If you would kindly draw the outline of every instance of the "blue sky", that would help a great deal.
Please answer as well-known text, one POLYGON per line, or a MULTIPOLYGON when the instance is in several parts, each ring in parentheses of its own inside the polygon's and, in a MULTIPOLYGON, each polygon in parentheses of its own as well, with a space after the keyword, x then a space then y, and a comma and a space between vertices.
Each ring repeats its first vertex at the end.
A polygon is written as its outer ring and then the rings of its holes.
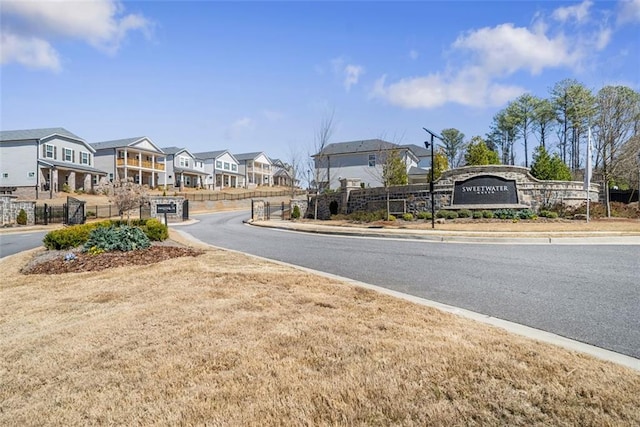
POLYGON ((46 1, 1 2, 1 129, 6 130, 62 126, 91 142, 146 135, 159 146, 187 147, 192 152, 227 149, 233 152, 264 151, 270 156, 288 159, 295 150, 304 156, 313 152, 315 135, 323 118, 333 110, 335 127, 331 143, 381 137, 394 142, 421 144, 427 138, 422 126, 437 131, 453 126, 468 137, 487 134, 493 116, 511 100, 526 92, 546 98, 552 85, 565 78, 574 78, 595 91, 607 84, 622 84, 640 90, 640 0, 564 2, 547 1, 285 2, 144 1, 128 2, 102 0, 86 2, 46 1))

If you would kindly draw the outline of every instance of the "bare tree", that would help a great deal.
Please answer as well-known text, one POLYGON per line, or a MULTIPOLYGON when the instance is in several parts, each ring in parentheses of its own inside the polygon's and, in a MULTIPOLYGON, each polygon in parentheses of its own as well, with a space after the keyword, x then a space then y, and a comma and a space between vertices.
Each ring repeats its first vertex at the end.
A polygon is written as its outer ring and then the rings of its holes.
POLYGON ((293 144, 289 145, 288 160, 285 164, 287 172, 289 175, 291 180, 290 184, 291 198, 295 198, 297 183, 301 182, 303 177, 303 166, 302 155, 299 147, 293 144))
POLYGON ((134 209, 138 209, 142 204, 148 200, 148 187, 134 183, 131 177, 126 179, 117 179, 112 182, 108 181, 104 181, 99 184, 97 188, 98 192, 109 196, 109 201, 115 205, 122 220, 125 212, 127 216, 127 223, 130 223, 130 211, 134 209))
POLYGON ((318 199, 321 185, 329 189, 331 184, 330 163, 330 156, 325 151, 333 134, 335 129, 334 118, 335 113, 333 109, 324 115, 315 134, 314 143, 314 155, 310 156, 311 162, 309 166, 313 173, 315 184, 314 183, 316 198, 314 205, 314 219, 317 219, 318 199))

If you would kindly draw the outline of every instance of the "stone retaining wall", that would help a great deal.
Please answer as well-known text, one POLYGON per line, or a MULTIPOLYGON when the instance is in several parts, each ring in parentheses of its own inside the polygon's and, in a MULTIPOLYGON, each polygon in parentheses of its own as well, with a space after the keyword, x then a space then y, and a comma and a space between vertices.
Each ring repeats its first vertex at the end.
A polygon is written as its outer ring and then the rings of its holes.
POLYGON ((0 195, 0 226, 10 226, 17 225, 17 217, 21 209, 24 209, 27 215, 27 225, 35 225, 35 209, 36 201, 26 201, 16 200, 16 196, 0 195))

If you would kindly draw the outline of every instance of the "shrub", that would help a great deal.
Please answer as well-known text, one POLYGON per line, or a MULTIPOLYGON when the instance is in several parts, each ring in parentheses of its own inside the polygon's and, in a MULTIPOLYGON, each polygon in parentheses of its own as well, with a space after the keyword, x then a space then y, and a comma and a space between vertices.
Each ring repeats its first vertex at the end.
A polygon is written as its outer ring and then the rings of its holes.
POLYGON ((405 221, 413 221, 414 219, 414 217, 412 213, 405 213, 402 215, 402 219, 405 221))
POLYGON ((478 219, 483 218, 483 212, 481 211, 473 211, 473 213, 472 215, 474 219, 478 219))
POLYGON ((470 210, 466 209, 462 209, 458 211, 458 217, 461 218, 469 218, 472 216, 472 212, 470 210))
POLYGON ((62 185, 62 192, 69 193, 71 193, 71 187, 67 184, 66 183, 62 185))
POLYGON ((517 213, 518 218, 521 219, 531 219, 535 217, 536 215, 534 211, 530 209, 523 209, 517 213))
POLYGON ((422 211, 417 214, 417 218, 419 219, 426 220, 431 220, 432 218, 432 212, 422 211))
POLYGON ((86 213, 86 217, 96 217, 96 213, 92 211, 87 211, 86 213))
POLYGON ((553 219, 557 218, 558 217, 558 213, 556 212, 546 210, 542 210, 539 212, 539 216, 542 217, 553 219))
POLYGON ((84 245, 85 250, 94 250, 115 251, 113 250, 128 251, 148 248, 151 244, 149 239, 140 227, 125 226, 117 227, 112 226, 107 228, 103 227, 97 228, 91 231, 89 238, 84 245))
POLYGON ((396 221, 396 217, 395 216, 390 214, 387 219, 387 221, 396 221))
POLYGON ((168 231, 168 227, 157 219, 148 219, 145 224, 145 225, 141 227, 146 236, 152 241, 162 241, 166 240, 169 236, 168 231))
POLYGON ((374 212, 364 211, 356 211, 349 215, 350 219, 357 222, 372 222, 382 220, 386 217, 386 210, 379 210, 374 212))
POLYGON ((494 212, 494 216, 500 219, 513 219, 518 218, 518 213, 512 209, 499 209, 494 212))
POLYGON ((17 216, 16 221, 19 225, 26 225, 27 223, 27 215, 25 210, 21 208, 17 216))
MULTIPOLYGON (((331 220, 348 220, 349 218, 349 216, 344 214, 336 214, 331 216, 331 220)), ((311 218, 313 218, 313 214, 311 214, 311 218)), ((307 217, 308 219, 308 216, 307 217)))
POLYGON ((458 213, 454 211, 445 210, 441 210, 436 213, 436 218, 454 219, 458 218, 458 213))
POLYGON ((300 218, 301 214, 300 209, 298 205, 294 205, 293 209, 291 213, 291 217, 292 219, 296 219, 300 218))
POLYGON ((483 210, 482 212, 482 216, 485 218, 489 219, 494 218, 494 213, 492 211, 488 210, 483 210))

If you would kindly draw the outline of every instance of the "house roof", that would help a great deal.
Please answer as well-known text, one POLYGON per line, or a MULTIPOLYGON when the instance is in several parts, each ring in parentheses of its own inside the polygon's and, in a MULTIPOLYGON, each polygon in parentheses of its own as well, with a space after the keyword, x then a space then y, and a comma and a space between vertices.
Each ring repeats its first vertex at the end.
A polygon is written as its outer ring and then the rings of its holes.
POLYGON ((67 130, 64 128, 59 127, 55 128, 46 128, 36 129, 16 130, 0 131, 0 141, 36 140, 39 140, 54 135, 58 135, 82 141, 84 142, 84 140, 78 136, 67 130))
POLYGON ((164 152, 163 153, 171 155, 172 154, 176 154, 180 152, 185 150, 185 148, 171 146, 169 147, 163 147, 160 149, 164 152))
POLYGON ((332 143, 324 147, 322 151, 312 156, 313 157, 320 155, 324 156, 329 155, 343 154, 365 152, 371 152, 383 150, 387 150, 400 147, 398 145, 379 139, 369 139, 370 140, 347 141, 349 142, 332 143))
POLYGON ((163 153, 161 149, 153 144, 149 138, 144 136, 137 137, 129 138, 115 140, 105 141, 92 143, 90 144, 93 148, 97 150, 106 149, 118 148, 131 146, 144 139, 147 139, 151 144, 158 152, 163 153))
POLYGON ((88 166, 84 165, 73 164, 64 162, 49 160, 51 159, 39 159, 38 162, 47 166, 51 166, 62 169, 69 170, 77 170, 85 172, 89 172, 98 175, 107 175, 108 173, 104 171, 88 166))
POLYGON ((406 144, 401 147, 405 147, 411 150, 416 156, 420 158, 425 157, 430 157, 431 153, 427 148, 419 146, 415 144, 406 144))
POLYGON ((250 153, 246 153, 234 154, 234 157, 239 161, 247 160, 251 160, 256 158, 262 154, 265 154, 262 152, 252 152, 250 153))
POLYGON ((218 157, 226 152, 228 152, 228 150, 216 150, 218 151, 213 151, 203 152, 193 153, 194 157, 201 159, 214 159, 218 157))

